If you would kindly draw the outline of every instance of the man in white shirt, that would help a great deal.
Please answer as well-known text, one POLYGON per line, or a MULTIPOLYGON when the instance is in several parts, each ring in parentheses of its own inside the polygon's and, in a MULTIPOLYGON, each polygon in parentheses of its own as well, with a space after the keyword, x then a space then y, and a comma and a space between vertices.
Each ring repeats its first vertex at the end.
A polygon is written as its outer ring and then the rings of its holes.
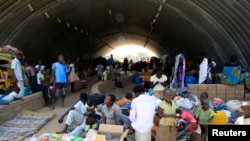
POLYGON ((132 100, 130 113, 129 117, 131 122, 131 124, 135 131, 135 137, 136 141, 151 141, 151 130, 153 126, 153 119, 156 111, 157 103, 157 99, 152 96, 145 94, 144 93, 144 87, 141 85, 136 85, 135 87, 134 85, 133 91, 136 97, 132 100))
POLYGON ((18 97, 23 97, 24 95, 24 83, 23 72, 21 66, 21 62, 23 58, 24 57, 22 53, 17 53, 15 58, 13 59, 11 63, 11 67, 14 79, 17 85, 20 89, 19 94, 18 92, 18 97))
POLYGON ((150 81, 151 85, 153 88, 153 95, 157 98, 162 99, 163 91, 166 87, 167 83, 167 76, 162 73, 164 72, 160 69, 159 69, 156 74, 150 77, 150 81))
POLYGON ((77 136, 81 134, 82 130, 84 130, 84 129, 86 125, 85 121, 86 119, 87 114, 86 105, 88 98, 87 94, 85 93, 81 93, 80 96, 80 101, 79 101, 71 108, 66 111, 58 120, 59 123, 61 124, 63 121, 65 116, 67 116, 67 118, 65 124, 65 125, 62 131, 56 133, 60 134, 63 133, 67 133, 68 127, 74 123, 74 124, 78 124, 78 125, 72 132, 68 133, 73 136, 77 136))

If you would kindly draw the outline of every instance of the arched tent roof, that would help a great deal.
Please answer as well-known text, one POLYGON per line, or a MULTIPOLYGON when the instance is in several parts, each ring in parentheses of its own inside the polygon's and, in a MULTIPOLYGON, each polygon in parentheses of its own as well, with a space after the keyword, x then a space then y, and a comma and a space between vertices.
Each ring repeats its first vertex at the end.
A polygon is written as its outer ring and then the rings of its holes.
POLYGON ((58 53, 63 53, 70 56, 75 55, 80 55, 86 53, 95 56, 99 56, 121 44, 139 44, 154 51, 159 55, 167 54, 171 57, 175 56, 179 48, 184 48, 186 55, 191 57, 198 56, 201 51, 206 51, 208 55, 216 58, 218 64, 222 64, 228 60, 231 55, 237 55, 245 66, 249 69, 250 55, 249 47, 250 43, 250 1, 248 0, 40 0, 0 0, 0 45, 8 44, 23 49, 26 55, 35 60, 40 58, 49 61, 55 59, 58 53))

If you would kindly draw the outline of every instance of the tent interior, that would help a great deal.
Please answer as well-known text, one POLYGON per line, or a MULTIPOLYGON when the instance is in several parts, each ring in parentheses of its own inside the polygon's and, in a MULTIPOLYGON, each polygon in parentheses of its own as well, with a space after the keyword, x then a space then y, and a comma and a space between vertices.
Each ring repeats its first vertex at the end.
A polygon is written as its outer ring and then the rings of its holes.
POLYGON ((95 57, 101 56, 122 45, 136 44, 154 52, 159 56, 166 54, 173 58, 177 54, 180 48, 183 48, 185 55, 189 58, 197 56, 203 51, 210 57, 214 57, 219 67, 228 62, 231 55, 236 55, 249 70, 250 66, 249 48, 250 42, 250 0, 174 0, 44 0, 40 1, 36 0, 0 0, 0 44, 3 45, 9 44, 23 50, 28 59, 36 62, 41 59, 48 63, 55 60, 58 54, 64 54, 68 57, 73 57, 85 54, 95 57))

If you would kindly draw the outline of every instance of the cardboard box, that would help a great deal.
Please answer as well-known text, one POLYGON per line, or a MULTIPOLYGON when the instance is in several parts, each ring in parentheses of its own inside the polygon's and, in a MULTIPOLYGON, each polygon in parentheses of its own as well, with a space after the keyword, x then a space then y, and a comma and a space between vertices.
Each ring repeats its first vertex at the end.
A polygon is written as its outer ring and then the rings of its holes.
POLYGON ((124 127, 119 125, 104 124, 100 124, 98 132, 98 134, 102 134, 103 135, 108 134, 119 137, 120 136, 122 135, 124 130, 123 131, 124 127))
POLYGON ((237 90, 236 88, 235 93, 236 95, 240 94, 244 94, 245 92, 244 88, 243 90, 237 90))
POLYGON ((235 88, 236 86, 236 90, 244 90, 245 88, 245 86, 243 85, 236 85, 235 88))
POLYGON ((188 84, 187 87, 189 90, 198 90, 198 86, 200 85, 197 84, 188 84))
POLYGON ((226 94, 226 90, 224 89, 225 90, 221 89, 218 90, 217 88, 217 95, 225 95, 226 94))
POLYGON ((213 90, 211 89, 212 90, 207 90, 208 95, 212 94, 210 95, 216 95, 217 93, 217 92, 214 88, 213 90))
MULTIPOLYGON (((103 124, 102 124, 100 124, 99 129, 98 131, 92 129, 87 133, 86 138, 90 138, 90 140, 93 136, 94 138, 100 136, 101 136, 101 137, 107 134, 109 134, 113 136, 119 137, 120 138, 119 141, 123 141, 124 139, 125 138, 126 138, 128 133, 128 129, 124 131, 124 127, 120 125, 103 124)), ((112 140, 107 140, 106 138, 106 141, 114 141, 112 140)))
POLYGON ((226 89, 226 95, 232 94, 235 95, 235 90, 233 89, 234 90, 228 89, 226 89))
POLYGON ((226 90, 235 90, 235 86, 226 85, 226 90))
POLYGON ((213 94, 209 94, 208 97, 210 99, 217 98, 217 95, 213 94))
POLYGON ((207 89, 210 90, 216 90, 217 88, 217 84, 208 84, 207 89))
POLYGON ((235 97, 235 99, 240 100, 244 100, 244 94, 236 94, 235 97))
POLYGON ((208 87, 206 84, 202 84, 198 86, 199 91, 200 90, 202 90, 206 91, 208 87))
POLYGON ((235 94, 228 94, 227 92, 226 97, 227 100, 231 99, 235 99, 236 95, 235 97, 235 94))
POLYGON ((226 89, 226 85, 221 84, 217 84, 217 90, 225 90, 226 89))
POLYGON ((199 96, 203 93, 207 91, 205 90, 198 90, 197 93, 198 97, 199 96))
POLYGON ((217 94, 217 98, 224 99, 226 98, 226 95, 224 94, 217 94))
POLYGON ((196 95, 198 95, 198 90, 189 90, 190 93, 196 95))

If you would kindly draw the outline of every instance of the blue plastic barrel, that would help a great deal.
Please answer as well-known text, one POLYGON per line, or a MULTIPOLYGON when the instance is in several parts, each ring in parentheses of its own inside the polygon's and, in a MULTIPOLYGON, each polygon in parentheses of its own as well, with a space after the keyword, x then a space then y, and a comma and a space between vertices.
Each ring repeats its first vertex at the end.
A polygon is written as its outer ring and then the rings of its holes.
POLYGON ((141 84, 142 82, 142 78, 140 76, 136 76, 135 78, 134 76, 134 83, 137 84, 141 84))

